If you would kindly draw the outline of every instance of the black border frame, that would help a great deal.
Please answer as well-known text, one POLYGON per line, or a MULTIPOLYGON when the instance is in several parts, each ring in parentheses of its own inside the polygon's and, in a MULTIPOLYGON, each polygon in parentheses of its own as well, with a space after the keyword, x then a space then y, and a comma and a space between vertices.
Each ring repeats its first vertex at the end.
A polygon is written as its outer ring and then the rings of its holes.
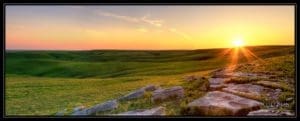
MULTIPOLYGON (((2 76, 3 82, 3 97, 2 101, 3 107, 3 115, 2 113, 3 118, 9 118, 7 119, 18 118, 51 118, 55 119, 60 118, 66 119, 81 118, 218 118, 216 119, 223 118, 234 118, 253 119, 258 118, 279 119, 283 118, 286 119, 294 119, 298 118, 298 111, 299 107, 298 103, 297 96, 299 90, 297 88, 299 84, 300 83, 297 83, 298 78, 297 75, 298 71, 296 70, 298 69, 297 60, 298 53, 297 48, 297 30, 298 26, 297 21, 298 10, 297 6, 298 6, 296 2, 292 0, 284 0, 279 2, 273 3, 268 2, 266 3, 239 3, 241 2, 237 3, 231 1, 226 3, 225 4, 222 0, 223 3, 213 3, 217 1, 215 0, 203 0, 208 2, 200 3, 199 2, 193 3, 188 0, 183 3, 183 2, 168 3, 164 2, 155 2, 147 0, 139 1, 141 2, 137 2, 117 3, 120 1, 112 0, 106 3, 106 0, 102 1, 103 3, 94 2, 90 0, 83 1, 74 3, 76 0, 69 2, 71 1, 65 2, 67 1, 57 0, 53 0, 52 3, 34 3, 40 1, 26 0, 26 2, 20 2, 15 0, 8 1, 6 0, 2 1, 0 2, 2 2, 3 12, 3 40, 2 53, 1 53, 3 58, 1 62, 2 62, 2 70, 1 70, 3 74, 2 76), (6 51, 5 44, 5 6, 7 5, 188 5, 242 5, 294 5, 295 7, 295 60, 296 74, 295 72, 296 84, 296 106, 295 117, 209 117, 187 116, 167 116, 161 117, 145 116, 139 117, 141 116, 120 116, 116 117, 112 116, 108 116, 86 117, 62 117, 34 116, 6 116, 5 113, 5 75, 5 49, 6 51), (31 2, 29 3, 25 3, 27 2, 31 2)), ((245 0, 244 2, 245 2, 249 0, 245 0)))

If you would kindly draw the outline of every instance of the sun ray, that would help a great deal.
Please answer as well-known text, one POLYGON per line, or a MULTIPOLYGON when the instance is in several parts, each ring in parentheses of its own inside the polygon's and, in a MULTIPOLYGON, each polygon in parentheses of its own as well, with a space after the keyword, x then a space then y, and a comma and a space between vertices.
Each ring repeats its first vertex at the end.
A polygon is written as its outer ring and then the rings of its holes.
POLYGON ((247 55, 254 58, 254 59, 258 59, 259 61, 263 62, 263 59, 262 59, 256 55, 248 49, 246 48, 242 48, 242 53, 245 55, 247 55))
POLYGON ((220 57, 224 56, 228 54, 230 54, 230 53, 232 50, 232 48, 227 48, 229 49, 226 49, 219 54, 220 57))
POLYGON ((247 48, 241 48, 241 52, 244 57, 246 57, 246 58, 248 62, 254 60, 255 58, 249 54, 249 52, 245 49, 247 48))
POLYGON ((232 48, 234 49, 229 49, 231 50, 230 53, 230 60, 225 69, 226 74, 227 73, 230 73, 234 71, 236 68, 238 63, 239 57, 239 48, 232 48))

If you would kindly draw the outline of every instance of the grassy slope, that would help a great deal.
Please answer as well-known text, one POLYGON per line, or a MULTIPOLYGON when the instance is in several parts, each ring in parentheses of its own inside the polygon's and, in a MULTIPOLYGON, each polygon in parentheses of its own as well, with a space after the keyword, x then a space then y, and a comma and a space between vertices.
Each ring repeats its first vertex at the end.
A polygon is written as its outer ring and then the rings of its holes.
MULTIPOLYGON (((211 50, 177 51, 77 51, 43 51, 34 51, 8 52, 6 56, 6 114, 13 115, 47 115, 52 114, 60 110, 66 109, 70 110, 75 107, 82 104, 87 106, 91 106, 107 100, 115 98, 127 93, 132 90, 139 88, 148 84, 155 84, 163 86, 182 85, 182 75, 194 72, 205 71, 218 68, 226 65, 231 57, 225 56, 219 57, 219 54, 224 50, 220 49, 213 49, 211 50)), ((249 49, 261 58, 265 58, 293 53, 293 47, 256 47, 249 49)), ((246 58, 240 58, 242 61, 246 58)))
POLYGON ((180 84, 180 78, 172 77, 132 77, 105 79, 83 79, 61 78, 44 78, 12 76, 8 76, 6 80, 7 81, 6 86, 6 113, 12 115, 28 115, 32 114, 37 115, 48 115, 64 109, 72 109, 76 106, 80 106, 82 104, 87 106, 91 106, 109 99, 115 98, 125 94, 132 90, 142 87, 147 84, 165 84, 161 86, 167 86, 176 85, 180 84))
MULTIPOLYGON (((242 67, 238 69, 238 71, 247 72, 272 72, 273 75, 275 75, 274 80, 269 80, 269 81, 278 83, 279 85, 272 84, 270 85, 263 85, 274 89, 278 89, 278 88, 282 90, 282 92, 279 96, 279 102, 284 103, 289 103, 289 107, 280 107, 280 109, 284 109, 293 110, 295 111, 295 100, 287 102, 286 99, 289 98, 293 97, 295 99, 295 80, 295 59, 294 55, 290 54, 287 55, 274 57, 260 61, 254 61, 251 63, 259 64, 259 66, 254 66, 256 67, 250 66, 242 66, 242 67)), ((270 102, 273 102, 271 101, 267 101, 269 102, 264 105, 269 105, 270 102)), ((254 84, 261 84, 259 83, 255 83, 254 81, 254 84)))
MULTIPOLYGON (((151 101, 151 93, 148 93, 142 98, 134 100, 121 102, 116 110, 109 111, 103 112, 99 112, 98 115, 107 115, 114 114, 131 110, 153 108, 153 107, 162 106, 166 107, 166 115, 185 115, 186 112, 185 109, 188 103, 204 95, 207 91, 199 90, 204 83, 208 83, 208 79, 201 79, 203 80, 198 80, 191 82, 182 82, 181 84, 185 90, 185 98, 178 102, 174 101, 166 101, 161 103, 155 104, 151 101)), ((279 96, 279 103, 288 103, 290 105, 287 107, 282 106, 278 109, 286 110, 290 110, 295 111, 295 100, 288 102, 286 102, 286 98, 295 97, 294 87, 295 79, 290 82, 283 82, 282 83, 282 79, 288 78, 293 79, 295 70, 294 69, 294 56, 291 54, 287 55, 263 59, 263 62, 257 60, 252 62, 261 66, 257 67, 244 65, 236 71, 249 72, 251 73, 256 72, 277 72, 279 71, 284 73, 282 74, 287 76, 280 78, 276 77, 275 82, 281 82, 281 85, 274 87, 270 87, 276 89, 282 89, 283 91, 279 96), (292 76, 289 75, 292 74, 292 76)), ((210 71, 205 72, 189 74, 186 75, 195 75, 199 76, 210 77, 210 71)), ((272 104, 273 101, 264 102, 265 106, 272 104)), ((283 75, 276 75, 280 77, 283 75)), ((255 84, 255 81, 251 82, 255 84)))
MULTIPOLYGON (((8 52, 6 55, 6 73, 11 74, 26 75, 44 77, 60 77, 83 78, 89 78, 93 77, 99 78, 142 75, 168 75, 199 71, 211 69, 223 66, 230 61, 230 56, 227 55, 220 57, 219 56, 223 49, 212 49, 210 50, 178 51, 68 51, 36 51, 32 52, 28 51, 14 52, 8 52)), ((253 53, 262 58, 288 54, 289 53, 293 53, 293 47, 286 47, 263 47, 249 48, 253 53)), ((245 57, 241 56, 240 60, 244 61, 245 57)))

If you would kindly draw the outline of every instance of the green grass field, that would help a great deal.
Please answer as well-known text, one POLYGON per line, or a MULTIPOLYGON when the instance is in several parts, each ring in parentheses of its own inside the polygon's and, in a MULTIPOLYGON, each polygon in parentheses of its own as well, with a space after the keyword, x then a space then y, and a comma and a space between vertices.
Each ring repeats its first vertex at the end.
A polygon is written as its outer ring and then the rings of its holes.
MULTIPOLYGON (((112 99, 116 98, 138 88, 151 84, 159 85, 165 87, 183 84, 182 77, 191 74, 205 74, 215 69, 226 66, 231 60, 230 55, 220 56, 224 49, 208 49, 204 50, 181 50, 159 51, 136 51, 114 50, 73 51, 6 51, 5 66, 6 77, 5 84, 5 109, 6 115, 52 115, 59 111, 66 109, 70 112, 74 107, 82 105, 91 106, 112 99)), ((294 54, 294 46, 262 46, 260 47, 248 47, 248 49, 262 59, 271 58, 294 54)), ((238 57, 240 63, 248 62, 242 55, 238 57)), ((285 67, 289 69, 294 67, 285 67)))

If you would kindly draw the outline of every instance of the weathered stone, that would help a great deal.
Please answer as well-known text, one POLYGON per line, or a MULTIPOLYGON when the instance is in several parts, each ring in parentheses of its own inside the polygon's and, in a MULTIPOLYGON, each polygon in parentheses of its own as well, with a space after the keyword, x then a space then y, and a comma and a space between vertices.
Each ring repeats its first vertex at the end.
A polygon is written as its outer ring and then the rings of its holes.
POLYGON ((214 78, 228 78, 232 77, 232 73, 222 72, 217 72, 211 77, 214 78))
MULTIPOLYGON (((260 71, 255 73, 259 76, 264 76, 269 78, 278 77, 276 75, 280 74, 278 72, 264 71, 260 71)), ((280 71, 280 73, 281 73, 281 72, 280 71)))
POLYGON ((277 109, 284 106, 282 105, 285 104, 277 101, 274 103, 274 108, 278 108, 277 109))
POLYGON ((210 84, 209 90, 214 91, 215 90, 219 90, 225 87, 226 87, 227 84, 224 84, 231 79, 230 78, 211 78, 208 80, 210 84))
POLYGON ((290 111, 286 110, 283 111, 271 109, 260 109, 262 110, 258 110, 249 112, 247 116, 295 116, 295 114, 290 111))
POLYGON ((264 79, 268 79, 270 75, 260 74, 256 73, 252 73, 240 72, 233 72, 232 75, 232 77, 241 77, 253 79, 257 78, 264 79))
POLYGON ((140 109, 132 111, 130 111, 118 114, 116 115, 131 115, 146 116, 152 115, 151 116, 159 115, 157 116, 161 115, 165 115, 165 108, 161 106, 159 107, 158 107, 150 109, 140 109))
POLYGON ((224 71, 219 71, 214 73, 212 77, 215 78, 223 78, 238 77, 253 78, 257 78, 268 79, 269 77, 269 75, 268 75, 253 73, 237 72, 222 70, 224 71))
POLYGON ((275 89, 276 92, 282 92, 282 90, 280 89, 275 89))
POLYGON ((136 99, 141 97, 144 96, 146 90, 147 91, 153 91, 158 89, 159 88, 154 85, 148 85, 145 87, 143 87, 128 94, 119 98, 118 100, 122 101, 136 99))
POLYGON ((291 97, 286 99, 287 102, 290 102, 294 99, 291 97))
POLYGON ((257 81, 256 84, 257 84, 268 87, 273 88, 281 88, 282 87, 280 83, 276 82, 266 81, 257 81))
POLYGON ((105 111, 112 110, 117 108, 118 104, 117 100, 110 100, 112 101, 108 101, 104 103, 99 104, 93 107, 89 108, 89 111, 87 111, 91 114, 93 114, 97 112, 105 111))
POLYGON ((146 91, 153 91, 157 89, 158 88, 154 85, 148 85, 148 86, 141 88, 144 89, 146 91))
POLYGON ((221 89, 227 87, 224 85, 210 85, 209 89, 210 91, 221 90, 221 89))
POLYGON ((228 87, 222 88, 222 91, 234 94, 240 96, 248 98, 257 100, 261 100, 261 101, 266 99, 277 100, 279 95, 275 90, 265 87, 259 85, 247 84, 234 84, 230 85, 226 86, 228 87))
POLYGON ((213 85, 217 85, 224 84, 231 79, 229 78, 210 78, 209 81, 210 84, 213 85))
POLYGON ((246 115, 251 111, 259 109, 263 104, 260 102, 250 99, 245 98, 231 94, 223 92, 217 91, 212 91, 214 92, 209 92, 204 96, 200 98, 195 100, 192 102, 188 104, 186 112, 189 115, 213 116, 242 116, 246 115))
POLYGON ((289 103, 283 103, 278 101, 274 101, 276 102, 273 102, 269 104, 266 104, 264 105, 270 109, 271 108, 278 108, 276 109, 283 108, 288 108, 289 107, 289 103))
POLYGON ((231 74, 233 75, 231 76, 239 77, 243 77, 256 76, 256 74, 247 73, 239 72, 235 72, 231 74))
POLYGON ((153 102, 158 102, 167 100, 171 98, 182 98, 184 95, 184 89, 180 86, 175 86, 170 88, 164 89, 159 89, 154 91, 152 95, 153 96, 152 99, 153 102))
POLYGON ((112 101, 103 102, 105 103, 97 104, 97 105, 87 109, 79 110, 76 111, 72 114, 70 115, 75 115, 79 116, 84 115, 92 115, 97 113, 98 112, 112 110, 117 108, 118 104, 116 100, 110 100, 112 101))
POLYGON ((289 107, 289 103, 285 103, 281 106, 284 107, 289 107))
POLYGON ((84 109, 82 110, 76 111, 71 114, 73 116, 82 116, 91 115, 90 113, 89 115, 88 109, 84 109))
POLYGON ((144 97, 145 89, 141 88, 143 89, 139 89, 128 94, 118 99, 118 100, 122 101, 136 99, 142 97, 143 95, 144 97))
POLYGON ((79 107, 75 107, 73 110, 73 112, 79 111, 84 109, 86 107, 82 106, 77 106, 79 107))

